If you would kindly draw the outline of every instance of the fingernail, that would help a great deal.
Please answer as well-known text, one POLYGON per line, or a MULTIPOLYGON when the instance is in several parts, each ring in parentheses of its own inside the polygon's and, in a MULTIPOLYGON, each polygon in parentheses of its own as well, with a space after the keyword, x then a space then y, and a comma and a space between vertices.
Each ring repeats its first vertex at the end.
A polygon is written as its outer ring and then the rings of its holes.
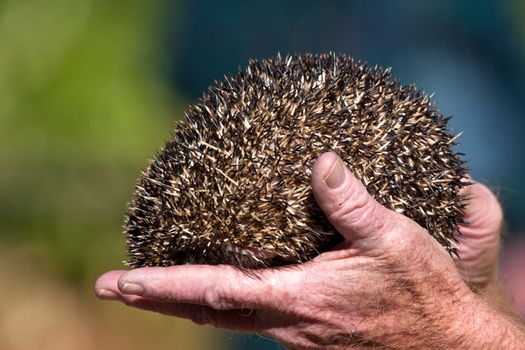
POLYGON ((345 173, 345 169, 340 158, 337 158, 337 159, 333 164, 328 174, 327 175, 324 179, 325 182, 329 188, 334 189, 342 185, 344 181, 346 175, 345 173))
POLYGON ((119 299, 118 296, 118 294, 110 290, 105 289, 101 289, 97 291, 97 295, 100 299, 107 300, 115 300, 119 299))
POLYGON ((143 287, 141 285, 134 283, 124 283, 121 290, 124 294, 143 295, 145 291, 143 287))

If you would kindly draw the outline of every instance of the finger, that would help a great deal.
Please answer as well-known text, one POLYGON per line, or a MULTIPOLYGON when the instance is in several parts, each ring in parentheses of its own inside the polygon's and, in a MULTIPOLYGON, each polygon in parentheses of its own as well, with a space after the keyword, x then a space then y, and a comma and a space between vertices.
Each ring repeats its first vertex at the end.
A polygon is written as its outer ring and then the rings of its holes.
POLYGON ((503 211, 499 202, 496 196, 487 186, 469 179, 470 185, 465 187, 461 192, 462 195, 467 197, 467 204, 464 211, 465 221, 469 224, 461 226, 461 232, 465 238, 478 238, 481 236, 499 234, 503 220, 503 211))
POLYGON ((484 185, 470 180, 471 184, 463 189, 461 194, 467 197, 467 204, 465 208, 464 213, 466 224, 460 225, 459 230, 461 234, 457 248, 458 254, 462 261, 466 262, 481 258, 487 262, 491 257, 493 261, 499 255, 500 243, 500 233, 503 220, 503 211, 496 196, 484 185))
POLYGON ((379 204, 367 191, 363 184, 352 174, 335 153, 329 152, 321 155, 316 161, 313 167, 312 186, 315 197, 319 205, 338 232, 342 234, 347 240, 354 241, 388 232, 393 226, 393 217, 394 213, 379 204))
POLYGON ((119 300, 120 296, 117 283, 120 277, 127 271, 125 270, 115 270, 104 273, 100 276, 95 283, 95 293, 98 298, 105 300, 119 300))
POLYGON ((464 212, 466 224, 460 225, 459 230, 461 234, 458 238, 458 244, 455 245, 458 257, 455 261, 457 268, 469 285, 479 286, 483 286, 490 282, 495 280, 498 273, 498 266, 500 251, 500 237, 501 227, 503 220, 503 211, 496 196, 485 186, 469 179, 470 185, 463 189, 461 195, 467 196, 467 202, 464 212))
POLYGON ((251 309, 240 309, 219 311, 207 306, 190 304, 166 302, 158 301, 135 295, 127 295, 120 292, 117 286, 118 278, 114 279, 121 273, 126 271, 112 271, 101 276, 97 282, 95 288, 98 297, 105 300, 118 300, 129 306, 166 315, 188 319, 198 324, 209 324, 221 328, 243 331, 258 331, 261 327, 262 321, 255 310, 251 309))
POLYGON ((208 306, 183 303, 162 302, 145 298, 122 294, 121 299, 126 305, 148 311, 156 312, 162 314, 186 319, 190 320, 199 325, 208 324, 220 328, 232 330, 257 332, 261 329, 262 320, 257 314, 257 310, 249 309, 217 310, 208 306))
POLYGON ((117 284, 119 279, 126 271, 123 270, 119 271, 111 271, 104 274, 98 278, 95 284, 95 290, 96 294, 100 299, 107 300, 118 300, 129 306, 166 315, 188 319, 198 324, 209 324, 214 326, 233 330, 250 331, 257 331, 262 322, 256 311, 252 309, 240 309, 219 311, 207 306, 190 304, 165 302, 154 300, 139 296, 123 294, 119 290, 117 284))
MULTIPOLYGON (((249 308, 274 308, 285 307, 276 276, 268 270, 256 277, 250 276, 240 270, 230 266, 186 265, 165 268, 159 267, 143 268, 132 270, 122 275, 118 281, 118 289, 122 294, 137 295, 160 301, 205 305, 217 310, 225 310, 249 308)), ((287 284, 289 295, 293 295, 294 286, 292 279, 288 277, 287 284)), ((281 271, 278 276, 283 276, 287 273, 281 271)))

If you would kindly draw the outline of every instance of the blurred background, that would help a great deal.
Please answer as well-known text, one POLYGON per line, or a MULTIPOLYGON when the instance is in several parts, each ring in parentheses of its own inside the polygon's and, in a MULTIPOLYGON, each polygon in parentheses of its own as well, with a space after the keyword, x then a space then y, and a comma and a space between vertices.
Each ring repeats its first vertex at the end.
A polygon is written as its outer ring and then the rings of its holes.
POLYGON ((271 0, 262 1, 72 0, 0 0, 0 296, 0 349, 280 349, 278 345, 267 339, 220 332, 209 327, 199 327, 185 321, 130 309, 118 304, 96 301, 91 287, 98 274, 109 269, 121 268, 126 255, 121 227, 125 208, 141 169, 170 136, 175 120, 181 119, 187 104, 194 102, 212 81, 234 72, 249 59, 304 51, 344 53, 374 65, 393 66, 393 75, 432 94, 442 114, 455 116, 450 124, 456 132, 464 131, 459 149, 465 152, 474 177, 490 185, 497 192, 505 208, 507 223, 506 247, 517 247, 525 228, 524 139, 525 81, 525 3, 521 1, 448 0, 432 1, 293 1, 271 0))

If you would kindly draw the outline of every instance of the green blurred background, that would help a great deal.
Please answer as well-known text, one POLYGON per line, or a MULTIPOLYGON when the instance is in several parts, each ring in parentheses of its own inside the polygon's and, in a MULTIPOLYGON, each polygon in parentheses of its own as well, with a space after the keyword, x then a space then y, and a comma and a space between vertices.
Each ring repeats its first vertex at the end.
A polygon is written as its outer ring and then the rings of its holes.
POLYGON ((262 58, 280 53, 337 51, 377 64, 394 67, 393 73, 407 83, 414 82, 427 91, 433 92, 442 113, 454 115, 452 127, 465 131, 460 149, 466 153, 473 174, 497 190, 506 210, 510 230, 515 237, 525 229, 523 172, 525 85, 525 7, 521 1, 276 1, 200 1, 134 0, 0 0, 0 292, 0 349, 276 349, 280 346, 259 337, 248 338, 193 325, 189 322, 133 310, 117 304, 97 302, 91 288, 96 276, 107 269, 122 268, 125 254, 122 219, 135 182, 147 162, 169 137, 175 120, 182 118, 187 104, 193 102, 212 81, 243 66, 249 57, 262 58))

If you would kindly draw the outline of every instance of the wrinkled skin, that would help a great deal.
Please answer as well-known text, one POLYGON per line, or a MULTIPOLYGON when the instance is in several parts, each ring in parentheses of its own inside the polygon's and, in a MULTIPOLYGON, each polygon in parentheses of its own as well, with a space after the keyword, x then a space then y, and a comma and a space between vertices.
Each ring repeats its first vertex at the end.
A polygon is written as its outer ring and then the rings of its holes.
POLYGON ((501 238, 501 231, 503 220, 503 211, 495 195, 485 186, 472 180, 468 179, 472 184, 464 189, 462 194, 469 198, 465 212, 465 219, 468 224, 460 227, 462 235, 457 246, 458 259, 454 259, 456 266, 463 279, 475 292, 488 298, 495 302, 505 302, 505 295, 498 280, 501 238))
POLYGON ((291 349, 336 349, 387 348, 410 349, 493 348, 520 349, 525 340, 522 328, 513 318, 490 304, 501 301, 496 274, 499 254, 499 234, 502 218, 501 209, 494 195, 482 185, 476 183, 465 190, 471 199, 466 215, 470 225, 461 229, 465 235, 458 249, 461 260, 454 260, 427 232, 413 221, 378 204, 334 153, 325 153, 318 158, 313 168, 312 185, 317 201, 333 225, 345 237, 345 242, 305 264, 257 271, 255 277, 228 266, 187 265, 164 268, 144 268, 127 271, 112 271, 104 274, 97 280, 95 288, 98 298, 122 301, 130 306, 189 319, 199 324, 210 324, 221 328, 270 335, 291 349))

